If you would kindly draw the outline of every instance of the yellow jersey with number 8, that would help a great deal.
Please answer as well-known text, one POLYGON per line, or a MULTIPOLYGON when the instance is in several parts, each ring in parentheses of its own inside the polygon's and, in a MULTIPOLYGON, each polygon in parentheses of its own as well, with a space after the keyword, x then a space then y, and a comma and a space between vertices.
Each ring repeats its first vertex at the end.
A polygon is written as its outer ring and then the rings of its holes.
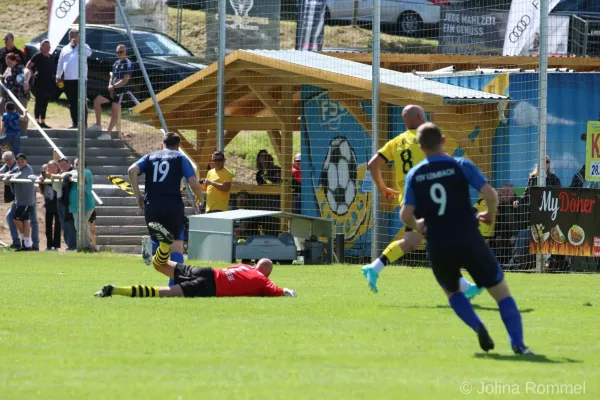
POLYGON ((425 155, 421 149, 417 140, 417 129, 413 130, 408 130, 386 143, 377 153, 388 162, 394 162, 396 188, 400 193, 398 197, 399 204, 402 204, 404 192, 406 176, 411 168, 425 159, 425 155))

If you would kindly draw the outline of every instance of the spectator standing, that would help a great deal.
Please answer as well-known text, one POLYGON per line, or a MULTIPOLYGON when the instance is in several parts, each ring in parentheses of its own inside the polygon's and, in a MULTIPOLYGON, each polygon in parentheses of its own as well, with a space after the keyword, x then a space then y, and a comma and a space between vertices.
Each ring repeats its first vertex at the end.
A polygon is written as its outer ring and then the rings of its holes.
MULTIPOLYGON (((32 215, 32 209, 36 208, 35 188, 33 181, 30 183, 18 183, 13 185, 13 189, 15 196, 15 203, 16 207, 13 219, 23 241, 22 247, 15 251, 27 251, 32 250, 33 246, 31 235, 32 231, 29 219, 32 215)), ((28 179, 33 173, 33 169, 28 165, 26 155, 21 153, 16 156, 18 170, 9 174, 12 179, 28 179)))
MULTIPOLYGON (((44 197, 45 205, 45 217, 46 225, 45 230, 46 234, 47 246, 46 251, 51 251, 58 250, 61 246, 61 228, 58 210, 58 199, 54 184, 48 185, 40 184, 40 191, 44 197)), ((57 175, 60 171, 57 161, 50 161, 47 165, 43 166, 42 169, 40 178, 44 180, 48 178, 49 174, 57 175)))
POLYGON ((200 183, 207 185, 206 206, 206 213, 214 212, 227 211, 229 208, 229 203, 232 180, 232 174, 225 166, 225 157, 223 152, 216 151, 212 154, 211 161, 215 167, 207 172, 206 179, 202 179, 200 183))
POLYGON ((6 112, 2 115, 2 119, 0 125, 0 132, 3 136, 0 136, 0 144, 6 144, 10 145, 13 152, 13 154, 19 154, 20 150, 21 132, 20 121, 27 118, 27 117, 21 115, 15 111, 15 105, 11 102, 6 102, 6 112))
MULTIPOLYGON (((10 53, 6 57, 7 68, 3 72, 1 79, 2 81, 18 100, 25 109, 26 109, 30 94, 29 82, 31 75, 30 71, 26 69, 23 65, 19 63, 19 55, 10 53)), ((3 93, 3 97, 0 101, 0 113, 5 113, 7 102, 12 102, 12 100, 8 93, 3 93)), ((26 137, 26 133, 28 122, 27 118, 25 118, 20 121, 20 130, 22 137, 26 137)), ((24 112, 22 115, 26 115, 24 112)))
POLYGON ((41 42, 40 52, 36 53, 28 63, 27 68, 31 73, 35 73, 33 80, 33 88, 35 92, 35 102, 34 115, 40 126, 45 129, 52 129, 45 123, 48 104, 56 93, 55 81, 56 71, 56 63, 50 52, 51 46, 49 40, 46 39, 41 42))
MULTIPOLYGON (((518 264, 524 262, 520 259, 529 253, 529 231, 528 227, 530 219, 530 191, 531 187, 537 186, 538 165, 537 164, 533 171, 529 176, 527 186, 522 196, 513 202, 513 206, 518 212, 520 221, 519 226, 519 231, 515 239, 515 244, 513 250, 513 256, 509 264, 518 264)), ((549 156, 546 156, 546 187, 561 187, 560 179, 551 170, 551 161, 549 156)))
POLYGON ((4 72, 7 67, 6 61, 5 59, 7 55, 11 54, 15 54, 19 56, 20 62, 22 64, 24 64, 25 58, 23 52, 14 46, 14 35, 11 33, 7 33, 4 38, 5 47, 0 48, 0 72, 4 72))
POLYGON ((292 166, 292 190, 294 199, 293 208, 293 212, 297 214, 301 214, 301 185, 302 181, 301 174, 301 153, 297 153, 294 158, 292 166))
MULTIPOLYGON (((13 203, 6 214, 6 221, 11 235, 12 241, 10 248, 14 249, 18 249, 21 247, 21 243, 18 230, 14 222, 14 217, 16 206, 14 202, 15 197, 14 196, 13 185, 8 182, 4 182, 4 203, 13 203)), ((18 171, 18 166, 13 152, 7 151, 1 155, 5 164, 0 170, 0 177, 13 173, 18 171)))
POLYGON ((72 214, 69 211, 69 186, 73 185, 64 179, 66 174, 74 170, 68 158, 64 157, 57 160, 61 171, 59 175, 50 174, 50 179, 57 180, 53 185, 57 193, 58 208, 59 220, 63 231, 64 239, 68 251, 76 250, 76 233, 74 221, 72 214))
POLYGON ((110 140, 112 130, 116 127, 121 111, 121 106, 124 96, 128 90, 128 84, 133 72, 133 63, 127 57, 127 50, 125 45, 119 44, 116 49, 118 59, 113 66, 110 81, 108 87, 108 93, 106 97, 99 95, 94 99, 94 108, 96 119, 96 124, 90 127, 90 129, 100 131, 102 130, 101 119, 102 105, 108 103, 112 102, 111 118, 106 132, 100 135, 97 139, 106 140, 110 140))
MULTIPOLYGON (((63 47, 60 54, 57 67, 56 78, 56 82, 59 87, 64 83, 64 90, 69 103, 70 113, 72 121, 72 125, 67 128, 74 129, 78 127, 78 92, 79 70, 79 50, 78 39, 79 33, 77 29, 71 29, 69 32, 70 43, 63 47)), ((92 52, 91 48, 86 43, 86 48, 85 52, 87 57, 91 56, 92 52)), ((87 79, 88 69, 87 62, 84 67, 85 73, 83 79, 87 79)), ((87 125, 87 103, 86 106, 86 121, 83 122, 87 125)))
POLYGON ((281 181, 281 169, 274 164, 274 158, 264 149, 258 152, 256 166, 257 170, 256 175, 256 181, 258 185, 268 185, 279 184, 281 181))
MULTIPOLYGON (((84 232, 84 247, 89 250, 91 250, 89 220, 95 208, 95 201, 92 193, 93 181, 93 173, 86 167, 84 171, 85 175, 84 189, 85 193, 84 200, 84 209, 86 225, 84 232)), ((78 214, 80 211, 78 208, 78 186, 80 183, 79 181, 73 183, 70 188, 69 195, 69 212, 73 215, 74 221, 78 221, 78 214)), ((77 179, 78 175, 77 169, 78 165, 78 159, 75 159, 74 166, 76 167, 71 171, 69 173, 72 179, 77 179)))

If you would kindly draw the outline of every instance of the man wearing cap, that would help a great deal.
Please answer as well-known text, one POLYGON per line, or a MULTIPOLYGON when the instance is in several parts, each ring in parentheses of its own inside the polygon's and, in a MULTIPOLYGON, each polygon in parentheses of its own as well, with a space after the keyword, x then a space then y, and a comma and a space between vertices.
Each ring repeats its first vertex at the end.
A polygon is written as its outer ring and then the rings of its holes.
POLYGON ((0 48, 0 75, 4 73, 7 68, 6 59, 7 54, 17 54, 19 57, 19 63, 25 65, 25 58, 23 52, 14 46, 14 37, 12 33, 7 33, 4 38, 5 47, 0 48))
MULTIPOLYGON (((30 216, 32 216, 32 209, 36 208, 35 187, 32 181, 31 184, 25 183, 17 183, 13 185, 13 189, 15 196, 15 211, 13 219, 16 226, 23 241, 23 246, 16 251, 25 251, 32 250, 33 245, 31 235, 30 216)), ((13 179, 28 179, 33 173, 33 169, 28 165, 26 155, 20 152, 16 157, 18 169, 6 175, 13 179)))
POLYGON ((232 174, 225 166, 225 157, 223 152, 219 151, 215 151, 212 155, 211 161, 215 167, 207 172, 206 179, 202 179, 200 183, 207 185, 206 213, 225 211, 229 210, 229 203, 232 180, 232 174))
POLYGON ((294 199, 293 208, 293 212, 297 214, 301 214, 301 184, 302 180, 301 175, 301 153, 297 153, 294 158, 292 166, 292 188, 294 199))

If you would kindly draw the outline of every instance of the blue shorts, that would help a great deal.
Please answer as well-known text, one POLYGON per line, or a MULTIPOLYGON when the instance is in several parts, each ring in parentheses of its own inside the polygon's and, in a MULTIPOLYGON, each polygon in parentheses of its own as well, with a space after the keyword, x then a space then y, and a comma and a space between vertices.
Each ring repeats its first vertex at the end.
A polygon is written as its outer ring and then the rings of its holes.
POLYGON ((482 236, 480 235, 457 243, 432 243, 428 240, 427 247, 427 251, 429 259, 431 263, 433 272, 438 282, 446 291, 453 292, 459 291, 459 280, 461 276, 461 268, 465 268, 469 273, 478 287, 490 288, 496 285, 502 281, 503 277, 503 272, 500 265, 493 252, 489 247, 482 236))
MULTIPOLYGON (((174 236, 175 240, 184 240, 185 236, 185 214, 183 204, 171 207, 166 207, 158 208, 146 206, 144 210, 146 223, 155 222, 159 223, 162 225, 174 236)), ((153 241, 157 241, 155 237, 150 233, 153 241)))

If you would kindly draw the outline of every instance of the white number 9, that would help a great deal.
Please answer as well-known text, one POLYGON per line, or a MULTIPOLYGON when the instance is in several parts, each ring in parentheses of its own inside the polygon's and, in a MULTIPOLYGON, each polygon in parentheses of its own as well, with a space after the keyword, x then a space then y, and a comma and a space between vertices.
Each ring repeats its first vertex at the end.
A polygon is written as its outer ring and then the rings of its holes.
POLYGON ((439 205, 438 216, 442 216, 445 212, 447 203, 447 198, 446 191, 443 185, 436 183, 431 186, 430 190, 430 194, 432 201, 439 205))

